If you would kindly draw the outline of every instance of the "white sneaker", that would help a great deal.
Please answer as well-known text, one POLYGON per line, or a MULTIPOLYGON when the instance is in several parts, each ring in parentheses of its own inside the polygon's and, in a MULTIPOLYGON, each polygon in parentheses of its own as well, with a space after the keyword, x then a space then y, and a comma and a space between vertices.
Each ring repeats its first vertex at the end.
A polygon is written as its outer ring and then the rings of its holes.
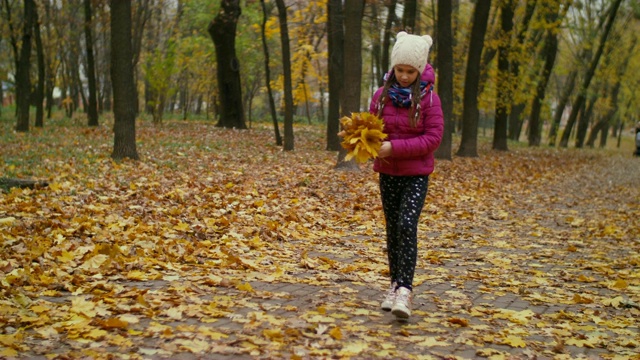
POLYGON ((396 284, 395 282, 391 284, 391 285, 385 296, 384 300, 382 301, 381 306, 382 310, 387 311, 391 311, 396 298, 396 284))
POLYGON ((405 287, 401 287, 396 290, 395 296, 395 301, 392 307, 392 312, 398 319, 405 320, 409 318, 411 314, 412 291, 405 287))

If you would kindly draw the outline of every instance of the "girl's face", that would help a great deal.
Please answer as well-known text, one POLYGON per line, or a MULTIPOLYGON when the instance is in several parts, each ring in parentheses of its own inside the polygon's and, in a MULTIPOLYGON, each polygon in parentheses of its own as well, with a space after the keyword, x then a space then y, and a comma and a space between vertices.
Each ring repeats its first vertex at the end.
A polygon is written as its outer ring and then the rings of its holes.
POLYGON ((394 73, 397 80, 402 87, 407 87, 414 83, 417 78, 419 74, 418 70, 412 66, 399 64, 394 67, 394 73))

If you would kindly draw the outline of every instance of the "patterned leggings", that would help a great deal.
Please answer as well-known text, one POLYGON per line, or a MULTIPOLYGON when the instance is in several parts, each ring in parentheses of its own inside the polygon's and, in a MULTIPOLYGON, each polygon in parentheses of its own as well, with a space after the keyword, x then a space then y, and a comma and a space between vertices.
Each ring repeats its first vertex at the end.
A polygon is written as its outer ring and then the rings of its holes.
POLYGON ((417 234, 418 222, 427 193, 428 183, 428 176, 395 176, 380 174, 380 189, 382 202, 386 223, 387 244, 389 268, 392 283, 396 282, 398 287, 402 286, 411 290, 417 261, 417 234))

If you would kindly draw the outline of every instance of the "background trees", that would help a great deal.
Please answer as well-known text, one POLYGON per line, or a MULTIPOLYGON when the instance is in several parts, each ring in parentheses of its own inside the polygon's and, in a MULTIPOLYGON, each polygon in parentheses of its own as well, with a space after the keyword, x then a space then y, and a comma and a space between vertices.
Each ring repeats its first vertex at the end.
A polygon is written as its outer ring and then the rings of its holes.
MULTIPOLYGON (((138 119, 150 119, 159 124, 165 116, 214 120, 220 126, 247 128, 246 119, 273 123, 276 139, 279 135, 279 118, 286 118, 285 143, 290 150, 296 124, 319 122, 327 124, 326 149, 339 150, 337 119, 346 112, 364 109, 388 68, 388 54, 399 30, 433 35, 436 42, 430 57, 438 76, 438 90, 447 109, 447 123, 452 125, 438 157, 449 158, 453 145, 459 143, 458 156, 477 156, 477 137, 491 137, 495 149, 508 150, 508 141, 527 141, 532 147, 544 143, 555 145, 560 133, 560 146, 595 146, 595 135, 601 135, 600 147, 606 143, 606 138, 635 122, 640 113, 634 94, 640 76, 634 70, 640 61, 634 40, 639 26, 638 0, 576 1, 572 0, 482 1, 364 1, 361 25, 345 32, 341 1, 339 11, 331 12, 338 3, 328 0, 282 0, 279 12, 275 1, 139 0, 131 5, 131 61, 134 81, 133 108, 138 119), (486 20, 486 38, 476 27, 475 14, 486 20), (286 29, 279 24, 284 15, 288 19, 286 29), (337 32, 332 20, 342 24, 337 32), (342 45, 347 55, 338 53, 342 45)), ((15 114, 16 130, 29 131, 29 106, 44 108, 49 118, 53 109, 64 109, 67 117, 86 116, 88 124, 97 125, 96 115, 111 111, 114 95, 109 63, 114 51, 110 26, 114 9, 107 0, 67 0, 63 1, 0 0, 0 78, 3 103, 18 105, 15 114)), ((42 124, 41 115, 36 115, 35 125, 42 124)))

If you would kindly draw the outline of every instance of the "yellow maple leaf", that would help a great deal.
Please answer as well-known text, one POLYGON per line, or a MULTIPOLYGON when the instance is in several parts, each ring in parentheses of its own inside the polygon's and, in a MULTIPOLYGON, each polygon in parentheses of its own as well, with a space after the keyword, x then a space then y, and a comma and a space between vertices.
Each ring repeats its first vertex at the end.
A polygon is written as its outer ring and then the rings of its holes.
POLYGON ((129 324, 136 324, 140 322, 140 319, 136 316, 132 314, 123 314, 118 316, 118 319, 129 324))
POLYGON ((198 340, 196 339, 192 340, 184 339, 180 339, 175 342, 179 347, 181 349, 187 350, 193 353, 203 353, 209 350, 210 346, 208 342, 204 340, 198 340))
POLYGON ((10 348, 2 348, 4 349, 0 349, 0 357, 5 358, 13 358, 17 357, 18 353, 18 351, 14 349, 10 348))
POLYGON ((107 331, 100 329, 92 329, 92 330, 84 334, 82 337, 86 339, 99 340, 105 337, 108 333, 107 331))
POLYGON ((577 304, 590 304, 594 302, 593 299, 590 298, 585 296, 581 296, 580 294, 574 294, 573 299, 573 301, 577 304))
POLYGON ((189 224, 185 223, 181 221, 178 224, 173 227, 173 229, 180 231, 187 232, 190 228, 189 224))
POLYGON ((12 346, 21 340, 17 338, 16 334, 0 334, 0 344, 4 346, 12 346))
POLYGON ((478 356, 485 357, 490 357, 498 355, 502 355, 502 352, 498 350, 489 348, 484 348, 476 351, 476 355, 478 356))
POLYGON ((88 318, 92 318, 96 316, 95 303, 90 301, 85 300, 83 297, 76 297, 72 299, 71 312, 78 314, 83 315, 88 318))
POLYGON ((359 354, 368 349, 368 345, 367 343, 363 341, 358 341, 360 342, 355 342, 346 344, 339 352, 338 355, 341 356, 354 356, 359 354))
POLYGON ((609 286, 612 288, 621 290, 622 289, 626 289, 629 285, 625 280, 619 279, 609 286))
POLYGON ((128 324, 127 322, 122 320, 118 318, 110 318, 102 322, 100 322, 100 325, 105 329, 123 329, 127 328, 128 324))
POLYGON ((45 339, 56 338, 58 335, 58 331, 52 326, 47 326, 45 327, 35 329, 35 330, 41 337, 45 339))
POLYGON ((521 347, 522 348, 526 347, 526 344, 522 338, 518 336, 511 335, 506 337, 505 337, 502 342, 503 344, 508 345, 515 348, 517 347, 521 347))
POLYGON ((178 307, 172 307, 168 309, 163 313, 172 319, 177 320, 181 320, 183 316, 183 310, 178 307))
POLYGON ((105 263, 109 258, 107 255, 102 254, 98 254, 94 256, 85 261, 80 267, 82 269, 88 270, 92 270, 99 269, 101 265, 105 263))
POLYGON ((311 316, 306 316, 306 320, 310 323, 334 323, 335 319, 334 318, 320 315, 309 315, 311 316))
POLYGON ((250 283, 242 283, 244 284, 239 284, 235 287, 239 290, 249 292, 254 292, 254 290, 251 285, 250 283))
POLYGON ((565 341, 565 344, 580 347, 595 348, 598 341, 597 339, 593 338, 588 338, 582 339, 572 338, 565 341))
POLYGON ((337 340, 341 340, 343 336, 340 328, 336 326, 331 330, 328 333, 333 339, 337 340))
POLYGON ((450 344, 445 341, 441 341, 436 337, 426 337, 421 341, 415 344, 424 347, 445 346, 449 346, 450 344))
POLYGON ((280 340, 284 338, 283 333, 278 329, 264 329, 263 331, 263 335, 267 338, 273 341, 274 340, 280 340))
POLYGON ((602 302, 603 304, 607 306, 611 306, 616 308, 620 307, 620 305, 624 299, 623 298, 622 296, 619 296, 614 298, 608 299, 604 299, 602 302))
POLYGON ((199 333, 203 335, 212 340, 216 341, 221 339, 228 338, 228 335, 217 331, 215 331, 210 328, 203 326, 202 326, 198 328, 198 333, 199 333))
POLYGON ((133 270, 129 272, 126 274, 127 279, 134 280, 138 280, 143 281, 148 279, 148 277, 146 273, 142 271, 138 270, 133 270))

